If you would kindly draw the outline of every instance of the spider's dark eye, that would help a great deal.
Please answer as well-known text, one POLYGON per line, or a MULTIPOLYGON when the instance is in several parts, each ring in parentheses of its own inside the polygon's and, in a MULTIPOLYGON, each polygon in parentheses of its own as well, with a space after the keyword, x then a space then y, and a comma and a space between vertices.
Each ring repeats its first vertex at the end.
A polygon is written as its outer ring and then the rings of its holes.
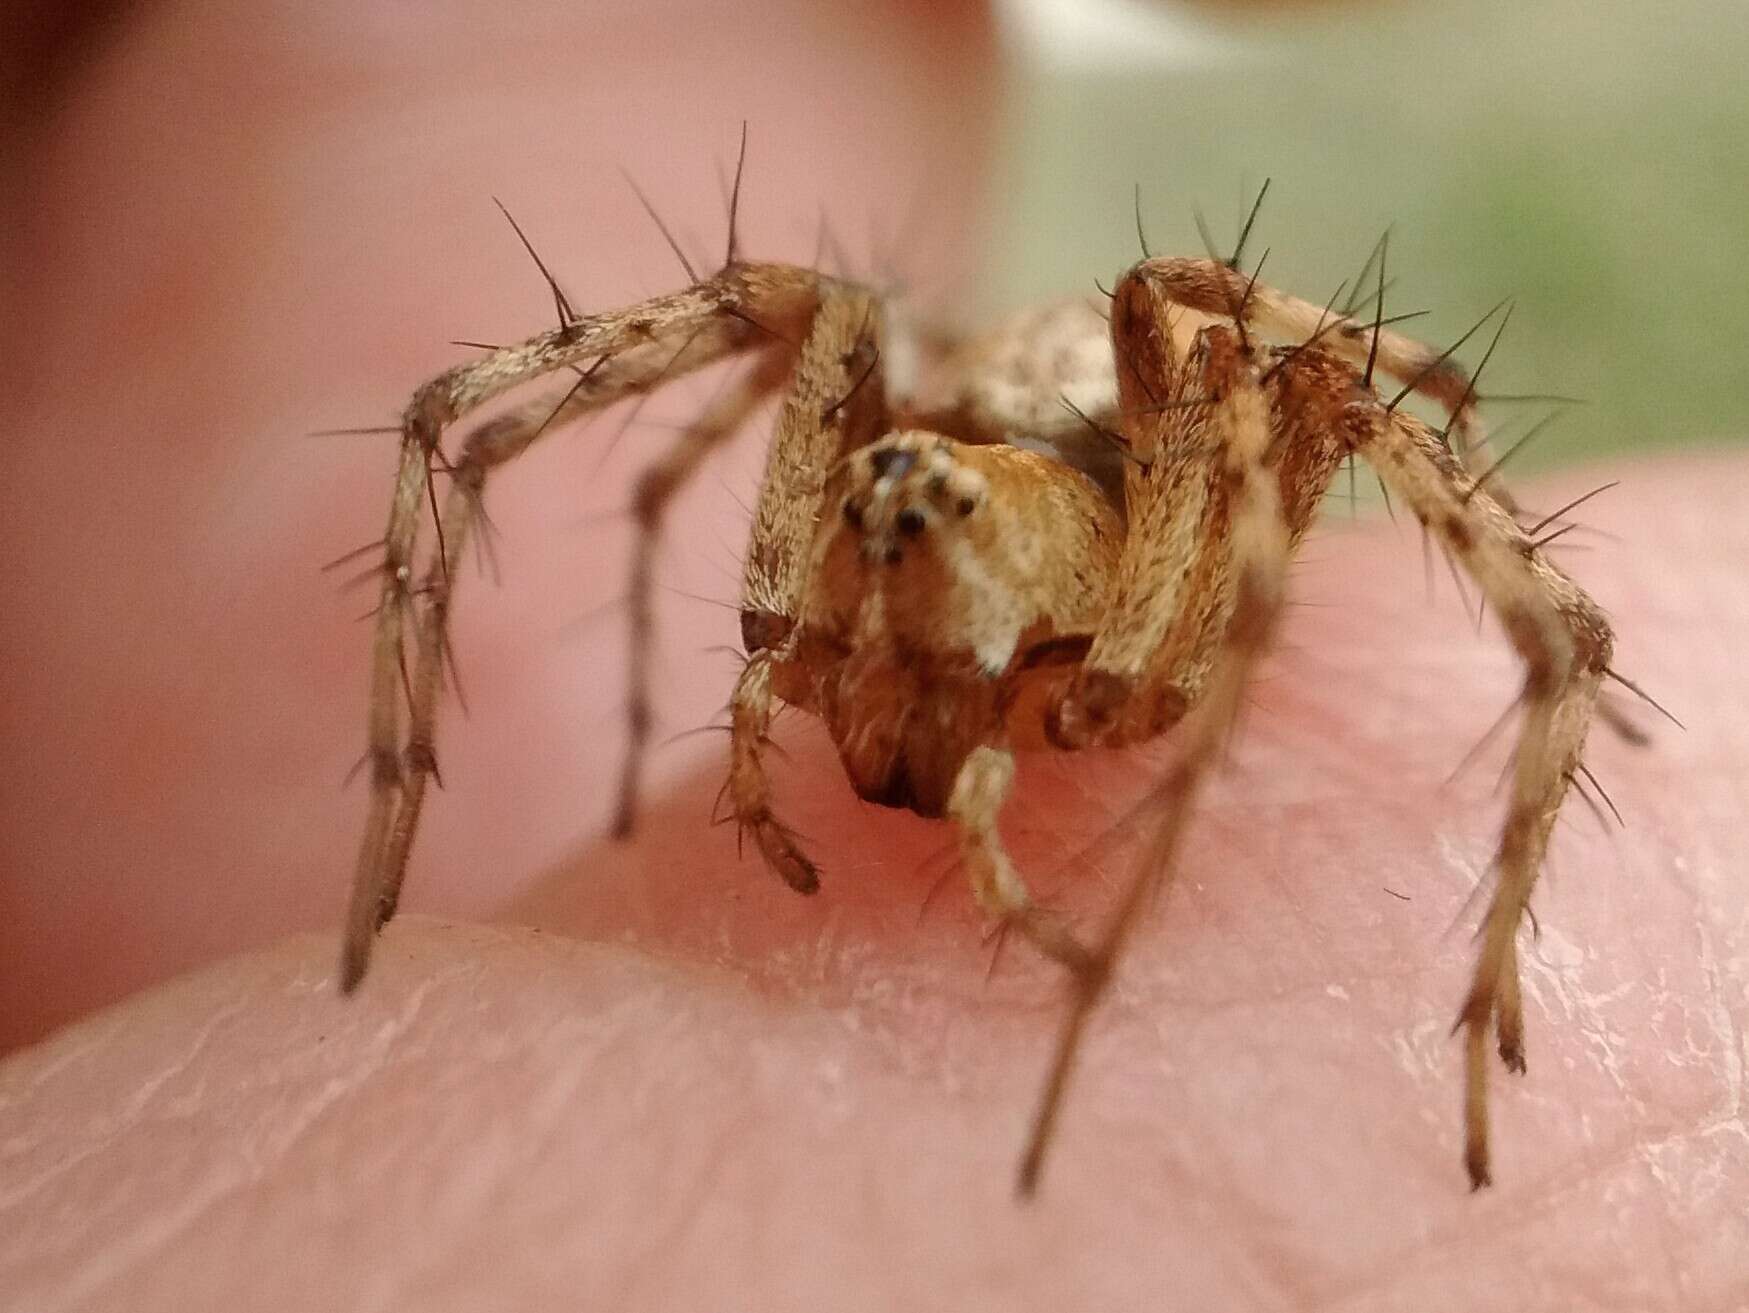
POLYGON ((859 530, 863 527, 863 517, 861 509, 852 501, 848 500, 843 503, 842 510, 844 521, 853 528, 859 530))
POLYGON ((917 457, 915 452, 895 447, 877 449, 870 454, 870 462, 876 478, 903 478, 916 463, 917 457))
POLYGON ((959 500, 956 507, 958 514, 962 516, 968 516, 974 511, 976 504, 972 498, 966 497, 959 500))
POLYGON ((900 532, 913 538, 924 530, 926 523, 923 514, 914 508, 908 508, 899 512, 895 521, 896 525, 900 532))

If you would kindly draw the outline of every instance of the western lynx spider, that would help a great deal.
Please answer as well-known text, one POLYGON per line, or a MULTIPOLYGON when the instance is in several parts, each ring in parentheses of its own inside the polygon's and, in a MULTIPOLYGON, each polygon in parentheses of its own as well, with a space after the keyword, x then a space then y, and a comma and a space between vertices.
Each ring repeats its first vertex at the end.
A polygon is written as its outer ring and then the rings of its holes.
POLYGON ((777 817, 762 759, 775 701, 820 715, 861 798, 954 822, 977 903, 1067 970, 1073 999, 1019 1175, 1023 1192, 1035 1184, 1081 1036, 1139 913, 1169 871, 1191 802, 1232 728, 1247 678, 1277 622, 1287 568, 1339 463, 1357 454, 1478 584, 1526 667, 1510 797, 1472 983, 1456 1026, 1465 1032, 1465 1162, 1473 1188, 1489 1184, 1486 1048, 1490 1031, 1506 1068, 1525 1071, 1516 935, 1607 675, 1639 691, 1609 668, 1612 632, 1597 605, 1545 555, 1531 528, 1487 472, 1470 472, 1487 450, 1472 380, 1448 359, 1386 327, 1383 239, 1345 311, 1277 293, 1230 259, 1145 258, 1119 278, 1106 306, 1085 300, 1034 311, 987 335, 951 340, 913 334, 874 290, 806 268, 743 261, 735 237, 738 166, 723 268, 700 279, 678 292, 598 315, 577 316, 549 274, 560 325, 448 371, 418 389, 404 413, 399 468, 383 550, 369 717, 370 806, 344 942, 340 988, 359 985, 375 933, 393 915, 435 759, 435 725, 459 555, 480 523, 487 476, 553 427, 731 356, 751 365, 639 480, 633 505, 640 531, 632 575, 630 740, 617 828, 629 830, 651 717, 642 673, 651 640, 651 553, 672 493, 770 396, 782 398, 744 566, 740 620, 747 660, 734 687, 727 797, 738 825, 792 890, 814 893, 818 871, 777 817), (1154 792, 1146 855, 1103 934, 1086 942, 1031 900, 997 833, 1016 748, 1139 744, 1183 721, 1178 754, 1154 792), (446 456, 443 432, 510 388, 554 374, 568 385, 563 397, 486 421, 446 456), (1451 418, 1442 433, 1398 407, 1411 392, 1438 402, 1451 418), (423 574, 415 576, 415 530, 428 505, 439 535, 423 574), (1403 385, 1389 401, 1373 388, 1380 372, 1403 385), (440 514, 433 470, 452 480, 440 514))

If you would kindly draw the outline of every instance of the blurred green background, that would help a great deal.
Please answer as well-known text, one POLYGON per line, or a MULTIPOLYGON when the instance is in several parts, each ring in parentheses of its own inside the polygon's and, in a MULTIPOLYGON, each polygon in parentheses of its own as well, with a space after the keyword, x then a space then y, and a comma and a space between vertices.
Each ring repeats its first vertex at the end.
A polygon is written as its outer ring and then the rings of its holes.
MULTIPOLYGON (((1517 308, 1482 391, 1560 393, 1585 399, 1514 460, 1516 470, 1632 449, 1742 438, 1749 376, 1736 352, 1749 338, 1749 300, 1742 291, 1749 235, 1749 6, 1738 0, 1653 4, 1603 0, 1532 0, 1528 3, 1315 5, 1249 12, 1017 0, 1006 9, 1017 58, 985 296, 994 310, 1089 286, 1138 258, 1131 189, 1139 183, 1150 245, 1156 253, 1201 254, 1192 208, 1201 207, 1224 253, 1236 234, 1241 206, 1266 177, 1273 181, 1246 262, 1270 248, 1265 279, 1320 304, 1356 273, 1385 226, 1391 225, 1388 312, 1431 311, 1405 329, 1443 347, 1507 295, 1517 308)), ((1490 413, 1505 446, 1550 407, 1499 404, 1490 413)), ((1459 355, 1473 366, 1486 347, 1486 330, 1459 355)))

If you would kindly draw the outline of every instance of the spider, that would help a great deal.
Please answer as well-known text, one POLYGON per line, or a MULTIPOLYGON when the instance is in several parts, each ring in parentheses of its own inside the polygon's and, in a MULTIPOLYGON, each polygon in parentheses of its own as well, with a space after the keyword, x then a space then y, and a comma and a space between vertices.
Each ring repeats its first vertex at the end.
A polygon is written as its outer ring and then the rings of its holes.
POLYGON ((807 268, 743 260, 735 236, 738 166, 723 267, 700 278, 670 236, 691 285, 623 309, 579 317, 532 249, 554 296, 559 326, 451 369, 417 389, 403 416, 398 474, 383 549, 368 721, 370 801, 343 947, 340 989, 359 986, 375 934, 393 915, 430 780, 459 554, 480 525, 488 476, 557 425, 735 356, 750 366, 636 483, 629 741, 615 828, 629 831, 651 719, 646 687, 652 554, 672 494, 771 396, 781 399, 744 565, 740 620, 746 659, 730 698, 731 751, 724 797, 740 830, 791 890, 815 893, 819 871, 780 818, 764 766, 768 726, 780 701, 821 717, 861 798, 952 822, 977 904, 1066 970, 1072 998, 1018 1176, 1023 1194, 1035 1187, 1085 1026, 1149 897, 1167 876, 1192 802, 1233 727, 1247 679, 1278 621, 1288 567, 1339 464, 1358 456, 1478 585, 1523 663, 1522 715, 1491 901, 1482 921, 1473 979, 1453 1030, 1464 1032, 1464 1159, 1472 1189, 1489 1184, 1488 1039, 1509 1071, 1526 1070, 1516 933, 1587 737, 1605 677, 1640 690, 1610 668, 1612 633, 1599 607, 1545 555, 1532 527, 1493 479, 1472 376, 1386 325, 1384 238, 1375 249, 1378 282, 1339 311, 1274 291, 1231 259, 1144 256, 1105 296, 1034 310, 988 334, 957 339, 919 334, 873 289, 807 268), (1137 745, 1177 727, 1177 752, 1152 794, 1143 859, 1101 935, 1085 938, 1033 901, 997 830, 1018 749, 1137 745), (444 432, 508 389, 555 375, 565 394, 485 421, 446 455, 444 432), (1443 432, 1400 408, 1416 392, 1445 410, 1443 432), (416 576, 415 531, 429 506, 438 540, 416 576), (433 471, 451 476, 441 511, 433 471), (1389 400, 1375 386, 1384 374, 1401 387, 1389 400))

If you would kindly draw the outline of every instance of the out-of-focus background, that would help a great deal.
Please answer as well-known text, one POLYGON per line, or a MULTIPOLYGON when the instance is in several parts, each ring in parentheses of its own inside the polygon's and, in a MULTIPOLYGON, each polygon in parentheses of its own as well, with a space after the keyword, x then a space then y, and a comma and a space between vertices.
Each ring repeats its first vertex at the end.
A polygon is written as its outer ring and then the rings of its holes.
MULTIPOLYGON (((1149 242, 1155 253, 1201 253, 1192 207, 1201 207, 1224 254, 1258 185, 1272 183, 1248 257, 1270 250, 1264 278, 1320 304, 1358 270, 1383 229, 1391 227, 1389 312, 1429 311, 1406 329, 1443 346, 1503 297, 1515 297, 1514 315, 1483 390, 1567 394, 1586 401, 1513 459, 1518 470, 1622 450, 1744 437, 1749 379, 1738 352, 1749 337, 1749 13, 1733 0, 1655 6, 1623 0, 1477 0, 1456 4, 1151 5, 1138 0, 1008 0, 1007 23, 1026 55, 1008 103, 986 285, 991 300, 1007 307, 1051 289, 1086 289, 1090 270, 1115 271, 1138 256, 1131 185, 1138 185, 1149 242)), ((1546 412, 1500 408, 1493 418, 1523 427, 1546 412)), ((1486 345, 1486 331, 1461 356, 1473 363, 1486 345)))
MULTIPOLYGON (((372 4, 13 6, 0 48, 0 350, 8 399, 5 512, 0 518, 0 1044, 13 1044, 178 970, 340 917, 362 799, 339 788, 361 745, 366 636, 318 564, 379 532, 392 460, 387 442, 306 439, 309 429, 388 420, 417 381, 458 358, 448 338, 512 338, 545 324, 544 294, 489 201, 503 195, 586 306, 612 305, 674 284, 671 259, 613 170, 627 164, 699 250, 715 246, 722 212, 716 177, 744 118, 753 126, 745 215, 752 253, 806 260, 823 206, 855 255, 903 232, 899 264, 937 311, 967 321, 1044 295, 1087 290, 1135 258, 1134 187, 1155 251, 1200 251, 1192 207, 1228 242, 1249 192, 1273 179, 1252 252, 1269 248, 1268 280, 1322 302, 1391 224, 1392 313, 1427 308, 1417 331, 1446 342, 1506 295, 1518 308, 1486 389, 1584 397, 1517 465, 1740 437, 1749 381, 1735 350, 1749 337, 1742 271, 1749 248, 1749 27, 1736 0, 1662 7, 1615 0, 1167 5, 1127 0, 1010 0, 1002 6, 699 4, 481 6, 460 1, 413 10, 372 4)), ((552 443, 494 484, 508 567, 502 589, 470 585, 457 644, 473 683, 472 719, 445 723, 445 792, 432 807, 406 906, 486 916, 605 823, 604 777, 617 751, 618 640, 610 628, 580 641, 572 623, 619 594, 626 536, 608 523, 636 461, 622 449, 604 480, 576 444, 552 443)), ((666 554, 663 583, 716 596, 731 591, 738 510, 758 467, 757 434, 720 460, 681 515, 724 514, 666 554)), ((733 639, 732 616, 678 601, 664 594, 663 732, 703 723, 721 702, 728 667, 693 674, 696 650, 733 639)), ((708 760, 709 745, 659 756, 657 783, 708 760)), ((1520 429, 1542 410, 1500 408, 1520 429)), ((686 398, 650 417, 686 419, 686 398)))

